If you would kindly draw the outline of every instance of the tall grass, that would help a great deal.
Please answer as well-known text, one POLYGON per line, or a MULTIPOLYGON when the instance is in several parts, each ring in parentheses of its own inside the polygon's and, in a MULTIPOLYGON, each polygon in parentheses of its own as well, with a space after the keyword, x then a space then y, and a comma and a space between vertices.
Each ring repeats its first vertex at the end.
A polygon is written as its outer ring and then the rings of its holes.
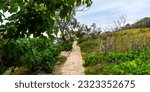
POLYGON ((138 28, 140 29, 135 29, 125 30, 110 32, 102 34, 96 39, 91 39, 80 44, 82 52, 84 52, 83 58, 84 56, 85 65, 83 66, 87 67, 85 71, 86 74, 150 74, 149 62, 150 56, 149 50, 150 52, 150 29, 148 28, 138 28), (147 67, 145 68, 141 68, 138 70, 139 67, 147 67), (137 67, 134 67, 134 65, 137 65, 137 67), (121 71, 117 70, 120 69, 121 71), (139 63, 142 62, 144 63, 139 63), (126 68, 129 67, 131 68, 126 68))

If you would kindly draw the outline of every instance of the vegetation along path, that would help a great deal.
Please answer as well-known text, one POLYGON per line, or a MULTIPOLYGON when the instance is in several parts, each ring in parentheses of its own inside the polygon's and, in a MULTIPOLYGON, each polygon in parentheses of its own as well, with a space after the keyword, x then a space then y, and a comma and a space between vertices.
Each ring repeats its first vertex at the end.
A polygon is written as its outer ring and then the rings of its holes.
POLYGON ((83 75, 84 73, 84 67, 82 66, 83 62, 81 53, 80 48, 77 44, 77 41, 75 41, 73 45, 73 47, 72 51, 67 59, 67 60, 64 64, 63 66, 62 64, 61 70, 61 74, 64 75, 83 75))

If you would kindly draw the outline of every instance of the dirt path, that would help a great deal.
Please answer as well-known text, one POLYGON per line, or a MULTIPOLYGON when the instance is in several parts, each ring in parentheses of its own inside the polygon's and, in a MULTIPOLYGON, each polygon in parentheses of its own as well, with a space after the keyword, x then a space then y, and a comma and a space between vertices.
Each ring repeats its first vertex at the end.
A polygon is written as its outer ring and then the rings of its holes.
POLYGON ((68 58, 67 57, 67 61, 60 67, 59 66, 59 70, 56 71, 59 71, 55 74, 68 75, 84 75, 84 67, 82 66, 83 62, 81 53, 80 48, 77 44, 76 40, 73 45, 73 49, 68 58))

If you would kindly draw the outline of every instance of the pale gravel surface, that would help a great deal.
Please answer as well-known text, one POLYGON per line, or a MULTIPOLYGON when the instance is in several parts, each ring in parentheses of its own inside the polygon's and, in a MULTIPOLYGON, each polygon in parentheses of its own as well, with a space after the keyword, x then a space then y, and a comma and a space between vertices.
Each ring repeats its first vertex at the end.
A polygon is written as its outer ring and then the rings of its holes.
POLYGON ((60 56, 64 56, 67 57, 67 61, 63 64, 62 65, 60 64, 56 64, 54 68, 54 70, 52 74, 57 75, 84 75, 84 67, 82 66, 83 64, 82 56, 81 53, 79 45, 78 47, 76 40, 73 45, 73 48, 71 52, 67 52, 65 51, 61 52, 60 56))
POLYGON ((75 41, 73 45, 73 47, 72 51, 67 59, 67 60, 61 67, 61 74, 64 75, 84 75, 84 69, 83 65, 82 67, 83 63, 80 47, 77 45, 77 41, 75 41))

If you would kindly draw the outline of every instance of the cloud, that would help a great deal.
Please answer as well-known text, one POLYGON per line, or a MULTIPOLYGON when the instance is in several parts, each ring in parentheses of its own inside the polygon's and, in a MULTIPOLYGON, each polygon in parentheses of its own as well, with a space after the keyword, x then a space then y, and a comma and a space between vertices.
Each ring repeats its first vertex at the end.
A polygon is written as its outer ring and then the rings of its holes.
POLYGON ((127 17, 127 22, 131 23, 138 19, 145 17, 150 15, 149 9, 150 7, 149 5, 150 1, 148 0, 102 0, 104 1, 100 0, 93 0, 93 3, 91 7, 86 11, 81 11, 77 12, 76 17, 78 20, 80 22, 84 24, 91 25, 92 23, 96 23, 98 25, 108 25, 106 24, 112 23, 113 20, 115 20, 122 15, 124 15, 124 13, 127 17))

